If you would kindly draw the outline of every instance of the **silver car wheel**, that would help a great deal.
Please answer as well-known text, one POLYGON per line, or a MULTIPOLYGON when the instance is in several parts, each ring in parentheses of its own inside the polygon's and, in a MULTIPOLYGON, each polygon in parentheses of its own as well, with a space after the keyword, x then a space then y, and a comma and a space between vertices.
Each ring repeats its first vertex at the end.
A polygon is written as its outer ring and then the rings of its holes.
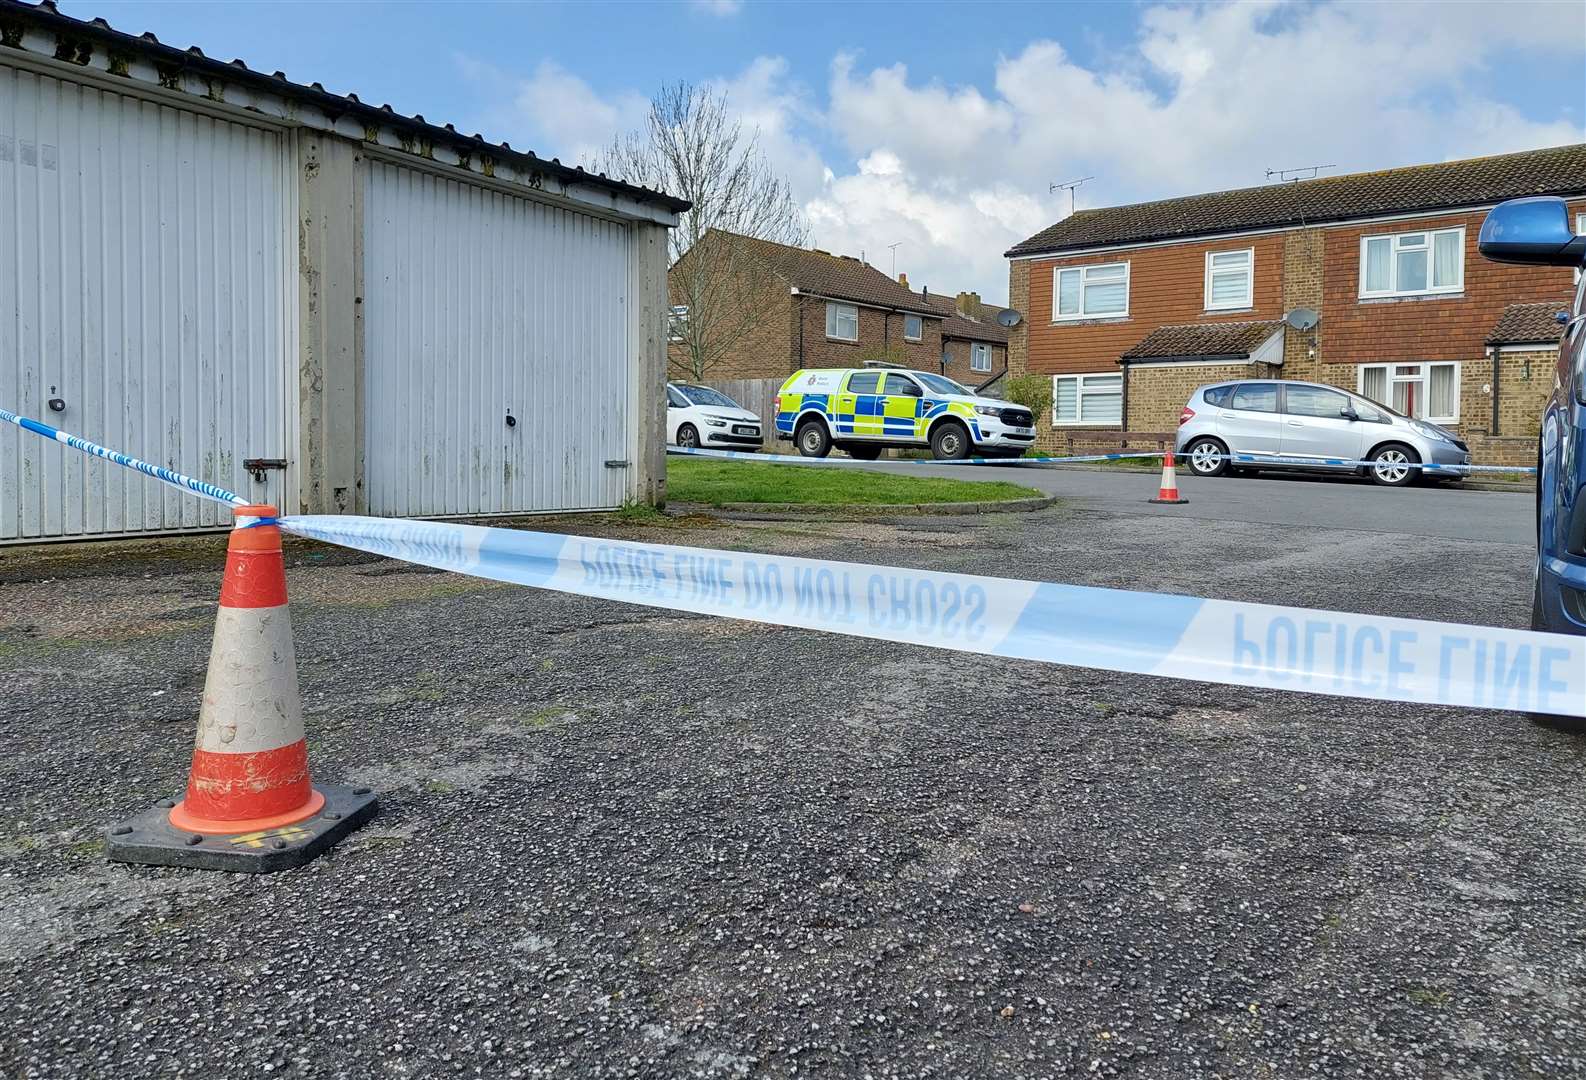
POLYGON ((1221 461, 1221 456, 1216 447, 1209 443, 1202 442, 1196 445, 1192 450, 1190 463, 1193 470, 1198 473, 1214 473, 1221 461))
POLYGON ((1408 476, 1410 472, 1408 455, 1398 449, 1388 448, 1378 455, 1373 466, 1376 476, 1386 483, 1395 484, 1403 482, 1408 476))

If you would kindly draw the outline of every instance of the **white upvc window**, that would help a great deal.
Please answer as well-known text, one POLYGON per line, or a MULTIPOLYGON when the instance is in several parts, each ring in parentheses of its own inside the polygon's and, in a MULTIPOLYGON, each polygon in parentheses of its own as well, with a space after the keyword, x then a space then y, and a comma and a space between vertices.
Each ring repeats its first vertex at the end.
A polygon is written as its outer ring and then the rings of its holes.
MULTIPOLYGON (((1586 212, 1576 214, 1574 233, 1578 236, 1581 235, 1586 235, 1586 212)), ((1574 269, 1574 279, 1577 283, 1581 280, 1582 274, 1582 269, 1578 267, 1574 269)))
POLYGON ((904 319, 904 338, 908 341, 920 341, 923 337, 923 321, 921 316, 905 314, 904 319))
POLYGON ((1129 263, 1121 262, 1081 267, 1055 268, 1053 283, 1053 321, 1128 316, 1129 263))
POLYGON ((1465 228, 1453 228, 1361 237, 1359 296, 1363 298, 1424 295, 1459 292, 1463 289, 1465 228))
POLYGON ((826 304, 826 336, 833 339, 854 342, 858 341, 858 310, 855 305, 832 302, 826 304))
POLYGON ((1460 419, 1460 366, 1458 362, 1431 362, 1427 363, 1398 363, 1361 365, 1358 377, 1358 390, 1363 396, 1391 407, 1402 414, 1435 423, 1458 423, 1460 419))
POLYGON ((668 340, 672 342, 682 342, 687 339, 689 323, 689 308, 686 304, 670 307, 668 318, 668 340))
POLYGON ((991 368, 991 349, 989 345, 980 343, 972 343, 970 351, 970 370, 977 372, 989 372, 991 368))
POLYGON ((1053 375, 1053 426, 1117 425, 1122 422, 1122 373, 1100 373, 1077 375, 1053 375))
POLYGON ((1253 274, 1254 248, 1239 251, 1207 252, 1205 270, 1205 309, 1209 311, 1243 309, 1253 307, 1253 274))

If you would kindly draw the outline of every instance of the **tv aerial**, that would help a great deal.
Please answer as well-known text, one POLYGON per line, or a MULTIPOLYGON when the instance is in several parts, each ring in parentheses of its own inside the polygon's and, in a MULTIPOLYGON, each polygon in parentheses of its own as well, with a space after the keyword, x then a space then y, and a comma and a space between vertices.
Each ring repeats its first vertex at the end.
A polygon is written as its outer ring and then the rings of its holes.
POLYGON ((1049 194, 1061 189, 1069 191, 1069 205, 1070 215, 1074 214, 1075 204, 1075 189, 1096 177, 1088 176, 1065 183, 1049 183, 1049 194))
POLYGON ((1280 182, 1297 182, 1302 180, 1315 178, 1321 170, 1335 168, 1337 165, 1327 164, 1309 166, 1289 169, 1266 169, 1265 176, 1270 181, 1276 176, 1280 182))

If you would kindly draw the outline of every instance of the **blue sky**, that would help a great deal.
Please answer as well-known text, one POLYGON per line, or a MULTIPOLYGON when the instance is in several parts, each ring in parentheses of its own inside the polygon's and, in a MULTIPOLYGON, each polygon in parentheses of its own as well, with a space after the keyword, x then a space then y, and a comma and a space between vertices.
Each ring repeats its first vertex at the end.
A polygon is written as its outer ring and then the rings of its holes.
POLYGON ((1586 4, 1289 3, 1261 0, 1234 5, 963 3, 565 3, 109 2, 62 1, 63 11, 247 63, 500 140, 575 162, 642 120, 645 95, 669 80, 711 83, 724 90, 805 205, 815 243, 891 266, 887 245, 899 241, 897 267, 939 292, 977 287, 989 301, 1006 298, 1005 247, 1063 216, 1067 198, 1047 184, 1094 174, 1080 193, 1081 207, 1263 183, 1265 168, 1330 163, 1343 172, 1586 140, 1586 4))

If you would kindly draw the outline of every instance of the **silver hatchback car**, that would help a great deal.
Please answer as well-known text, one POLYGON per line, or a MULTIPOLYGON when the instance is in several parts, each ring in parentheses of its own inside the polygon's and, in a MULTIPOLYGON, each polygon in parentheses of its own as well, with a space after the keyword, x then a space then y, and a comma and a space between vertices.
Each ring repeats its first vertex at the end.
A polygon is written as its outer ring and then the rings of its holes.
POLYGON ((1195 475, 1212 476, 1258 469, 1295 469, 1367 475, 1381 485, 1400 486, 1414 482, 1423 471, 1413 466, 1424 462, 1456 467, 1427 474, 1427 480, 1463 478, 1470 460, 1467 444, 1454 433, 1430 423, 1402 415, 1384 405, 1332 386, 1298 381, 1249 380, 1210 384, 1196 388, 1182 411, 1175 447, 1195 475), (1253 461, 1230 462, 1229 455, 1248 455, 1253 461), (1335 459, 1337 464, 1318 462, 1318 458, 1335 459), (1369 461, 1367 467, 1343 463, 1369 461))

